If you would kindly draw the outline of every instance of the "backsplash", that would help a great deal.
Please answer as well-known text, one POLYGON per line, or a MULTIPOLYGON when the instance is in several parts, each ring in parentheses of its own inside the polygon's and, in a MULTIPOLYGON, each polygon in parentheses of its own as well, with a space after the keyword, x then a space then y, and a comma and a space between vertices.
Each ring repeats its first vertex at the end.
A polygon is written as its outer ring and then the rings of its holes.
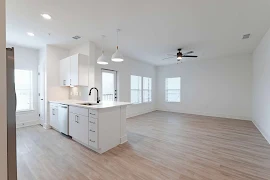
POLYGON ((88 91, 88 87, 73 87, 69 88, 69 99, 76 100, 88 101, 89 92, 88 91))

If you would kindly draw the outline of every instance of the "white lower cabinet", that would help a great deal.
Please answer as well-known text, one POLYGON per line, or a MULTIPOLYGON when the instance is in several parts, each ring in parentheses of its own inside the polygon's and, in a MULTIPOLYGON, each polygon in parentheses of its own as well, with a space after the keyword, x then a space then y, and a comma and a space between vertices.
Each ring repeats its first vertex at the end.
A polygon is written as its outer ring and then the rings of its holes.
POLYGON ((72 138, 76 141, 99 153, 103 153, 112 148, 120 144, 121 139, 120 134, 121 129, 120 118, 120 107, 110 108, 101 109, 97 110, 89 108, 83 108, 75 106, 69 106, 69 133, 72 138))
POLYGON ((97 137, 98 139, 97 134, 98 134, 97 131, 97 119, 93 118, 94 117, 89 117, 89 146, 91 146, 95 148, 98 148, 97 137))
POLYGON ((58 119, 58 104, 50 103, 50 124, 54 129, 59 130, 60 127, 58 119))
POLYGON ((69 132, 70 136, 76 140, 86 145, 88 145, 88 118, 89 117, 78 114, 76 114, 72 112, 70 112, 69 115, 69 132))

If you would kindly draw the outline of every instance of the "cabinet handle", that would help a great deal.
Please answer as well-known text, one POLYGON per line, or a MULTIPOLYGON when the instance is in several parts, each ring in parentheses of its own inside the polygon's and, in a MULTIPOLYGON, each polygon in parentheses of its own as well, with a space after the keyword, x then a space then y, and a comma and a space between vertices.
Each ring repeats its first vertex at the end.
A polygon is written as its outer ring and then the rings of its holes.
POLYGON ((75 115, 75 122, 78 123, 77 118, 79 116, 75 115))
POLYGON ((54 109, 52 109, 52 115, 56 115, 54 113, 54 109))
POLYGON ((89 121, 90 123, 95 124, 95 122, 89 121))
POLYGON ((94 131, 90 129, 91 132, 96 132, 94 131))
POLYGON ((77 116, 77 123, 79 123, 79 116, 77 116))
POLYGON ((70 78, 70 85, 72 85, 71 80, 70 78))
POLYGON ((90 138, 90 142, 94 142, 93 143, 96 141, 92 141, 90 138))
POLYGON ((66 80, 63 80, 63 84, 66 85, 66 80))
POLYGON ((91 113, 90 113, 92 115, 96 115, 91 113))

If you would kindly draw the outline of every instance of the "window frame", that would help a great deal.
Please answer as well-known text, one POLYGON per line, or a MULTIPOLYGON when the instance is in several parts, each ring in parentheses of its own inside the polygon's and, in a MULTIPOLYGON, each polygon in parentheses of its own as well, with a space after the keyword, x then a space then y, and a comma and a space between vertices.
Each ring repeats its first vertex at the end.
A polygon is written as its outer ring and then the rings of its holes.
POLYGON ((33 70, 27 69, 20 69, 16 68, 15 70, 14 68, 14 79, 16 95, 16 99, 18 100, 18 88, 16 88, 16 84, 15 80, 16 76, 15 73, 16 75, 16 70, 19 71, 28 71, 30 76, 30 82, 29 86, 30 86, 29 90, 27 89, 29 92, 30 96, 29 100, 30 102, 29 109, 23 109, 17 110, 17 107, 16 110, 16 114, 22 114, 35 111, 34 106, 34 89, 33 84, 34 86, 33 77, 33 70))
POLYGON ((148 77, 143 77, 142 86, 142 102, 145 103, 151 103, 152 101, 152 78, 148 77), (149 100, 145 101, 144 94, 145 89, 148 93, 148 99, 149 100), (144 81, 147 80, 148 82, 148 87, 146 88, 144 88, 144 81), (149 85, 150 83, 150 87, 149 85))
POLYGON ((178 77, 171 77, 165 78, 165 102, 170 103, 181 103, 181 78, 180 76, 178 77), (175 78, 179 78, 179 82, 180 80, 179 85, 179 89, 168 89, 167 86, 168 86, 167 83, 168 79, 177 79, 175 78), (168 98, 168 91, 170 90, 179 90, 179 102, 178 100, 176 101, 169 101, 168 98))
POLYGON ((132 75, 130 75, 130 100, 132 104, 142 104, 142 76, 132 75), (137 89, 133 89, 131 88, 132 82, 132 77, 138 77, 140 80, 140 84, 139 82, 140 86, 140 90, 139 88, 137 89), (139 96, 138 99, 140 101, 136 102, 132 102, 132 91, 133 91, 136 90, 140 93, 137 94, 140 94, 140 98, 139 96))

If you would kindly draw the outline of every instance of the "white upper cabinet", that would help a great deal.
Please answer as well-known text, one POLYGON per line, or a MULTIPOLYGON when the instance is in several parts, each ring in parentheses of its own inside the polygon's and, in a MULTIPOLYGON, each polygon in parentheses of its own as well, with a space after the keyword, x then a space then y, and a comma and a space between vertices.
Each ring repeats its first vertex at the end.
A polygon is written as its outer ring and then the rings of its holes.
POLYGON ((60 85, 63 86, 70 86, 70 57, 67 57, 67 58, 60 60, 60 85))
POLYGON ((72 56, 59 61, 60 62, 60 85, 63 86, 88 86, 88 56, 80 54, 76 54, 72 56))

